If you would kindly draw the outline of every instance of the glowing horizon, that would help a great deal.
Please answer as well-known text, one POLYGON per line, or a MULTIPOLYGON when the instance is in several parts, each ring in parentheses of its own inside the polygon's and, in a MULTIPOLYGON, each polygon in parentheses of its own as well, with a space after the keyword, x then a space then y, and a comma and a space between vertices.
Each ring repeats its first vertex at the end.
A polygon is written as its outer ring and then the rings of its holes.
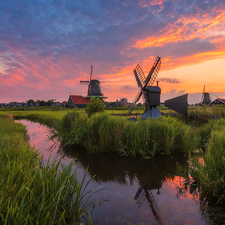
POLYGON ((3 0, 0 4, 0 11, 2 16, 0 38, 0 103, 14 101, 22 102, 29 99, 40 100, 56 99, 58 101, 68 100, 69 93, 86 96, 87 87, 79 84, 79 81, 88 79, 90 75, 90 65, 94 66, 92 77, 100 80, 102 90, 108 101, 113 101, 125 97, 131 103, 137 93, 138 89, 133 73, 135 67, 138 62, 147 75, 156 57, 160 56, 162 60, 162 66, 157 78, 162 91, 161 101, 189 92, 189 104, 200 102, 203 85, 206 85, 206 91, 210 92, 212 99, 218 97, 225 98, 225 73, 223 68, 225 61, 225 3, 221 0, 191 1, 185 0, 181 1, 177 0, 137 0, 131 2, 127 0, 105 2, 98 0, 89 1, 84 0, 71 3, 60 0, 53 2, 49 0, 45 1, 34 1, 22 0, 21 3, 3 0))

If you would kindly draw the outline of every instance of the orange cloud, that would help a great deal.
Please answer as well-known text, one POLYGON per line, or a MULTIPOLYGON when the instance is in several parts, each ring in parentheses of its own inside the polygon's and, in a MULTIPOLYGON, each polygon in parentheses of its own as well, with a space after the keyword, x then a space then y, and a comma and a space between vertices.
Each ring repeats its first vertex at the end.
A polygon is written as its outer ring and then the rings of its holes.
POLYGON ((217 43, 218 40, 221 39, 220 41, 224 41, 224 37, 220 36, 225 34, 224 28, 225 24, 225 11, 219 10, 215 11, 215 7, 210 11, 220 15, 218 15, 213 18, 208 14, 203 15, 201 18, 196 17, 192 18, 184 18, 180 19, 174 24, 168 24, 168 30, 160 35, 152 37, 153 36, 137 41, 133 47, 137 48, 160 47, 170 43, 176 43, 180 41, 186 41, 191 40, 197 38, 203 39, 208 38, 212 38, 212 43, 217 43))

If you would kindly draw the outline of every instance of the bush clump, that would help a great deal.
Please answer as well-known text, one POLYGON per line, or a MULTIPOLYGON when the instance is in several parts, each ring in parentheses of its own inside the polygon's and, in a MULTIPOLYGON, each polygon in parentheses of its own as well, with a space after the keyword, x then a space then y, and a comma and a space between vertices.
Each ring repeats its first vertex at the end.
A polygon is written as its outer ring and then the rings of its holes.
POLYGON ((90 102, 85 109, 85 111, 88 115, 89 117, 95 113, 100 112, 104 112, 105 108, 104 110, 104 104, 102 100, 98 98, 92 97, 90 100, 90 102))

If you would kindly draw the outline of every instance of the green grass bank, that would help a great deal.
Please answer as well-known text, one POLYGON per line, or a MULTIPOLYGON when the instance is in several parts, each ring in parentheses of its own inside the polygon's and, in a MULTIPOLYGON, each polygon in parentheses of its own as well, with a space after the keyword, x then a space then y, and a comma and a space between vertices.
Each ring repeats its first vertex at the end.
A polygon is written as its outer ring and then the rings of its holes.
POLYGON ((85 214, 88 206, 88 199, 95 193, 91 191, 87 191, 87 184, 84 183, 85 176, 81 182, 77 180, 76 170, 72 169, 73 162, 68 167, 62 166, 60 162, 47 163, 44 167, 41 159, 38 155, 37 151, 28 144, 26 129, 23 125, 13 122, 12 118, 0 116, 0 202, 0 224, 8 225, 15 224, 19 224, 23 225, 28 224, 80 224, 81 216, 85 214))

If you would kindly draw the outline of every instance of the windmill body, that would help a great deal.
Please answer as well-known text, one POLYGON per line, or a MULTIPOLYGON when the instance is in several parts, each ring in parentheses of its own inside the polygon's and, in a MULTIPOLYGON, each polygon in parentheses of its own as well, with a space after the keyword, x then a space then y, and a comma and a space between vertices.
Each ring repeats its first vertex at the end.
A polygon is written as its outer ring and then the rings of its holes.
MULTIPOLYGON (((142 119, 152 118, 156 118, 162 115, 158 109, 157 106, 161 105, 160 104, 161 87, 158 87, 158 83, 157 81, 157 86, 153 86, 153 84, 159 72, 161 64, 161 60, 160 57, 157 57, 147 77, 145 75, 139 64, 138 64, 134 70, 134 74, 137 82, 138 87, 140 88, 133 102, 132 107, 129 112, 130 115, 132 111, 139 100, 141 96, 143 96, 145 100, 145 104, 146 108, 144 113, 142 115, 142 119)), ((180 96, 166 101, 165 104, 167 107, 172 109, 185 115, 187 115, 187 109, 188 105, 187 100, 187 93, 186 95, 180 96)))
POLYGON ((99 97, 97 98, 103 97, 103 93, 102 93, 100 85, 100 81, 96 79, 92 79, 89 84, 87 97, 89 98, 94 97, 99 97))
POLYGON ((202 104, 209 104, 211 101, 210 94, 208 92, 204 92, 202 98, 202 104))
POLYGON ((162 115, 158 109, 157 106, 161 105, 160 104, 160 102, 161 88, 157 86, 147 86, 145 90, 147 99, 145 103, 146 109, 142 116, 143 119, 145 119, 149 117, 153 117, 154 118, 158 117, 162 115), (150 110, 148 109, 147 104, 149 105, 150 109, 150 110))

